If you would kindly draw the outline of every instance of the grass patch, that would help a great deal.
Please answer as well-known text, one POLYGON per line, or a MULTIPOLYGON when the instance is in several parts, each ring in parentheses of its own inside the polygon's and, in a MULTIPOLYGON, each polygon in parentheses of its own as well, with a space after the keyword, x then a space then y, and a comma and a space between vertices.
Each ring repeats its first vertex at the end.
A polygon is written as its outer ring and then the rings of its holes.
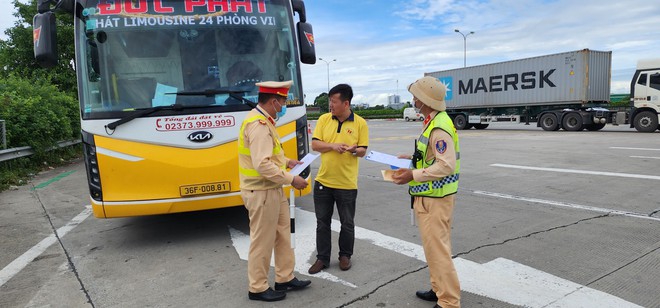
POLYGON ((82 158, 82 144, 75 145, 50 151, 45 155, 24 157, 2 162, 0 162, 0 191, 6 190, 12 186, 19 186, 27 184, 34 176, 40 172, 69 164, 81 158, 82 158))

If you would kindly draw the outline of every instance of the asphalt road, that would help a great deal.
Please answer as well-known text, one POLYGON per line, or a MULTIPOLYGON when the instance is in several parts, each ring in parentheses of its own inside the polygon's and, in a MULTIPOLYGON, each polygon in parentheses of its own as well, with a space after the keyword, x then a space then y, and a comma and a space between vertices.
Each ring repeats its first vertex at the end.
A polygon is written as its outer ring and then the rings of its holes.
MULTIPOLYGON (((361 159, 356 223, 358 230, 352 270, 343 272, 333 257, 330 269, 311 277, 305 271, 315 259, 313 204, 311 195, 298 198, 296 250, 298 277, 313 280, 310 289, 289 293, 285 301, 273 303, 252 302, 247 299, 247 263, 244 258, 248 228, 246 213, 243 207, 170 215, 102 220, 89 215, 84 165, 80 162, 39 174, 26 186, 0 193, 0 307, 403 307, 430 307, 434 304, 416 299, 413 292, 430 288, 417 228, 410 224, 407 188, 383 181, 379 171, 386 166, 361 159)), ((463 307, 660 307, 660 191, 660 132, 645 135, 624 127, 609 127, 599 132, 544 132, 536 127, 519 124, 460 132, 462 172, 453 225, 453 251, 461 282, 463 307)), ((369 121, 371 136, 370 149, 393 154, 410 152, 421 127, 419 122, 369 121)), ((335 232, 333 254, 337 252, 335 232)))

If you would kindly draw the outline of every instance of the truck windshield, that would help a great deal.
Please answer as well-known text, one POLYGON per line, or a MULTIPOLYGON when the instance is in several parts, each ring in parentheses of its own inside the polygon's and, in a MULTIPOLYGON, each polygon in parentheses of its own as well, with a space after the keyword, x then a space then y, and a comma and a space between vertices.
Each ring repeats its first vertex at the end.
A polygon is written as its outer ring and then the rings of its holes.
MULTIPOLYGON (((239 92, 248 100, 257 101, 256 82, 293 80, 295 84, 299 84, 294 50, 291 9, 285 0, 221 1, 162 0, 158 1, 99 0, 82 2, 88 5, 77 18, 77 66, 83 119, 122 118, 134 110, 162 106, 207 106, 219 112, 230 112, 250 109, 242 101, 224 92, 239 92), (200 92, 205 95, 189 95, 200 92)), ((298 87, 292 87, 289 102, 299 102, 298 87)), ((199 108, 176 108, 177 113, 198 112, 199 108)))

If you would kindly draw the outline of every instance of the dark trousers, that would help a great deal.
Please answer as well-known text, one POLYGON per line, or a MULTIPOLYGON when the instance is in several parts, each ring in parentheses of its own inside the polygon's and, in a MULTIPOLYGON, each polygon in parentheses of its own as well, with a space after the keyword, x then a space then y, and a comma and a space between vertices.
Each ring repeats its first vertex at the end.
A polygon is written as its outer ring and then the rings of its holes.
POLYGON ((325 186, 320 183, 315 181, 314 188, 314 196, 315 212, 317 220, 316 239, 317 255, 317 259, 321 260, 326 266, 329 265, 332 245, 331 238, 331 225, 335 202, 337 206, 337 209, 341 224, 341 229, 339 237, 339 256, 346 256, 350 258, 353 253, 355 235, 354 228, 354 220, 356 205, 357 189, 336 189, 325 186))

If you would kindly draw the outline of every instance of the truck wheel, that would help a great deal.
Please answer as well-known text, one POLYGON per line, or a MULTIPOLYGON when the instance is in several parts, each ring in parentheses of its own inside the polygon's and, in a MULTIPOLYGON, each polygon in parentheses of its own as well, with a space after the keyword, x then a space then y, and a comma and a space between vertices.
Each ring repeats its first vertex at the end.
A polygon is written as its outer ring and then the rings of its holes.
POLYGON ((420 121, 424 121, 424 117, 423 116, 419 118, 420 121))
POLYGON ((465 116, 461 114, 458 114, 454 119, 454 125, 457 130, 463 130, 468 128, 468 124, 465 116))
POLYGON ((474 128, 480 130, 485 129, 490 125, 488 124, 473 124, 474 128))
POLYGON ((562 122, 563 128, 568 131, 581 131, 583 128, 583 124, 581 116, 577 113, 570 113, 566 115, 565 115, 562 122))
POLYGON ((406 122, 410 121, 410 118, 406 117, 405 116, 405 120, 406 122))
POLYGON ((585 126, 588 131, 597 131, 605 127, 607 125, 603 123, 599 123, 597 124, 593 124, 585 125, 585 126))
POLYGON ((556 131, 559 129, 559 125, 557 117, 553 114, 549 113, 546 113, 541 117, 539 121, 541 126, 543 130, 548 131, 556 131))
POLYGON ((650 111, 642 111, 636 115, 633 122, 635 127, 637 131, 642 132, 654 132, 658 127, 658 115, 650 111))

